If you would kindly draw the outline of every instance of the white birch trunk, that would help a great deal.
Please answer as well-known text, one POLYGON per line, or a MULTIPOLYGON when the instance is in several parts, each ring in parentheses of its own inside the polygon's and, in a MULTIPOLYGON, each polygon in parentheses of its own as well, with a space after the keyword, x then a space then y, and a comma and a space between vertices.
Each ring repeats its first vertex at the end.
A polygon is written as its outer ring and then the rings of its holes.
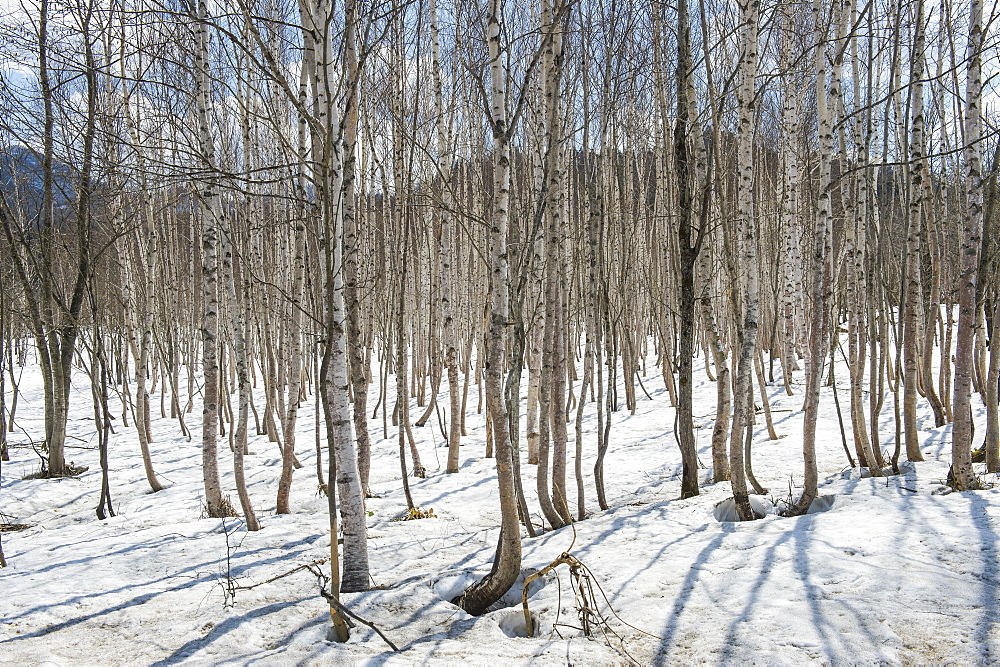
MULTIPOLYGON (((981 53, 983 37, 981 0, 970 0, 970 23, 964 121, 965 130, 966 212, 963 228, 961 252, 961 272, 959 282, 959 314, 954 375, 952 450, 952 484, 957 491, 980 488, 972 467, 971 453, 973 427, 971 404, 974 342, 976 319, 976 289, 983 222, 983 203, 981 137, 982 132, 981 103, 982 76, 981 67, 981 53)), ((993 377, 993 399, 996 400, 996 377, 993 377)), ((993 338, 993 347, 998 346, 998 340, 993 338)), ((995 349, 992 356, 997 357, 995 349)))
POLYGON ((512 451, 508 428, 508 417, 503 394, 503 361, 509 314, 509 273, 506 241, 510 198, 510 153, 511 128, 506 105, 506 73, 501 46, 501 0, 491 0, 487 28, 490 74, 490 119, 494 142, 494 198, 489 234, 490 304, 487 357, 485 372, 486 397, 493 426, 501 517, 500 536, 491 572, 465 592, 457 603, 470 614, 481 615, 513 585, 520 571, 522 550, 513 474, 512 451))
MULTIPOLYGON (((211 517, 226 516, 222 495, 218 467, 217 443, 219 424, 218 309, 217 248, 220 219, 223 215, 222 204, 212 172, 215 167, 214 139, 211 126, 212 114, 211 82, 208 71, 209 45, 206 0, 198 0, 194 28, 196 43, 195 63, 196 71, 196 90, 201 166, 205 173, 199 188, 203 224, 202 243, 203 262, 202 361, 204 381, 203 402, 202 456, 206 512, 211 517)), ((137 422, 142 418, 137 414, 137 422)))
POLYGON ((740 80, 738 96, 738 215, 740 234, 740 262, 742 269, 743 295, 743 324, 734 395, 735 409, 730 444, 731 483, 738 514, 741 521, 752 520, 755 515, 749 503, 744 455, 744 439, 747 428, 752 428, 752 392, 753 360, 757 344, 759 308, 757 252, 757 219, 755 215, 754 194, 753 138, 756 115, 756 90, 755 79, 759 64, 758 36, 760 4, 758 0, 749 0, 741 7, 741 39, 740 80))
POLYGON ((924 110, 923 97, 924 85, 922 79, 924 75, 924 0, 918 0, 913 7, 915 26, 915 35, 911 55, 910 100, 911 123, 909 149, 909 196, 907 220, 906 253, 906 282, 903 309, 903 390, 903 418, 906 453, 909 461, 923 461, 916 421, 916 409, 918 397, 918 348, 921 301, 920 256, 922 242, 922 228, 925 160, 923 155, 924 145, 924 110))
POLYGON ((833 121, 827 94, 827 44, 822 17, 823 0, 813 0, 813 16, 816 39, 815 60, 818 127, 820 145, 819 166, 819 194, 816 214, 813 251, 810 264, 812 285, 812 311, 810 317, 810 351, 806 374, 803 431, 804 484, 803 491, 792 511, 805 514, 818 492, 818 476, 816 454, 816 433, 820 392, 825 357, 829 348, 833 286, 831 203, 831 164, 834 148, 833 121))

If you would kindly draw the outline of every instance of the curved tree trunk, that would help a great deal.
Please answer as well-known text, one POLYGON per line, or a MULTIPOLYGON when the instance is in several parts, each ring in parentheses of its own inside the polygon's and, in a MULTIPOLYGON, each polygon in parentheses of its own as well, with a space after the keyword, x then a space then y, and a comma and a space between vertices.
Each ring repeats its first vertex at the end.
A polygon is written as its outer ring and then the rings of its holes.
POLYGON ((514 483, 512 457, 513 450, 508 432, 507 411, 503 395, 502 372, 508 314, 509 279, 506 241, 510 194, 510 141, 513 127, 509 125, 506 104, 506 74, 501 47, 501 0, 491 0, 487 28, 491 75, 490 116, 494 140, 494 188, 495 198, 489 234, 489 268, 491 273, 490 310, 485 384, 489 413, 492 417, 501 515, 501 526, 496 553, 490 573, 466 591, 456 603, 471 615, 481 615, 514 584, 521 568, 521 542, 514 483))

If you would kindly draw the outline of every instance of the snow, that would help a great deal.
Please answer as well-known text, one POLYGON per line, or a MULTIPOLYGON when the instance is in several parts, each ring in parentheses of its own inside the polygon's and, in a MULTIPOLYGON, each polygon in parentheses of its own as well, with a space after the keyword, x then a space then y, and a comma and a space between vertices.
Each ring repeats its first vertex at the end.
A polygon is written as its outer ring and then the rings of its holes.
MULTIPOLYGON (((728 484, 711 484, 711 469, 702 469, 702 495, 679 501, 680 459, 672 429, 675 413, 651 366, 634 415, 623 408, 614 415, 606 472, 610 511, 598 510, 592 479, 596 422, 592 403, 585 421, 587 520, 523 541, 525 574, 542 569, 567 550, 588 568, 616 615, 596 596, 615 636, 582 637, 567 566, 562 565, 529 588, 529 606, 542 632, 526 639, 518 587, 508 596, 513 605, 473 618, 447 601, 489 570, 500 526, 493 460, 485 458, 483 415, 476 414, 473 391, 460 473, 446 475, 444 440, 431 427, 413 428, 429 477, 409 480, 416 504, 433 509, 437 518, 392 522, 404 509, 394 427, 383 441, 381 418, 371 421, 373 444, 372 487, 381 497, 367 501, 373 591, 341 596, 348 608, 378 626, 403 651, 394 654, 372 630, 359 624, 347 645, 327 641, 329 615, 315 576, 305 569, 230 597, 226 584, 249 586, 329 555, 327 500, 317 493, 312 394, 300 410, 297 452, 305 467, 295 472, 291 515, 273 515, 280 457, 276 444, 254 435, 247 463, 248 483, 264 529, 247 534, 240 519, 201 519, 200 404, 186 418, 195 440, 182 437, 176 420, 159 417, 159 394, 153 394, 154 464, 167 490, 148 494, 135 429, 116 420, 110 448, 112 494, 118 516, 101 522, 95 516, 100 477, 87 376, 75 374, 67 458, 90 469, 77 479, 25 480, 39 460, 25 441, 42 433, 41 390, 35 366, 24 368, 10 463, 3 464, 0 509, 9 521, 33 525, 30 529, 1 534, 9 567, 0 571, 0 662, 45 664, 312 663, 412 664, 416 663, 591 664, 686 664, 699 662, 756 664, 988 662, 1000 660, 999 491, 947 493, 950 427, 934 429, 928 406, 921 404, 925 462, 905 465, 900 476, 873 479, 847 467, 830 389, 824 387, 819 428, 820 500, 810 515, 784 519, 771 508, 796 495, 801 481, 801 383, 788 398, 780 380, 769 387, 779 440, 770 441, 761 415, 754 443, 754 473, 771 492, 759 500, 764 518, 747 524, 716 520, 717 505, 732 496, 728 484)), ((700 459, 708 465, 716 386, 695 366, 695 410, 700 459)), ((223 483, 236 502, 229 451, 221 439, 223 483)), ((536 513, 534 466, 521 463, 529 505, 536 513)), ((883 447, 892 448, 891 394, 881 424, 883 447)), ((984 433, 982 406, 977 401, 978 434, 984 433)), ((575 500, 571 459, 569 486, 575 500)))

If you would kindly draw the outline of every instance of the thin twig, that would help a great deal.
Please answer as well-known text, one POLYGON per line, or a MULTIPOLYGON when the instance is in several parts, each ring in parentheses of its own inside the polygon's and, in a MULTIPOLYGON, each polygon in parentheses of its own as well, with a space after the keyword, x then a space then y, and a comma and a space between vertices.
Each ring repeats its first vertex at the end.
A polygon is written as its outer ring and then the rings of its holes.
POLYGON ((309 568, 312 566, 323 564, 330 560, 327 558, 322 558, 299 566, 291 570, 268 579, 248 586, 236 586, 235 590, 249 590, 264 584, 270 583, 301 570, 309 568))
MULTIPOLYGON (((602 597, 607 605, 609 610, 620 622, 636 631, 655 639, 663 640, 663 637, 654 634, 641 629, 623 620, 615 611, 599 583, 595 580, 598 590, 602 593, 602 597)), ((593 574, 585 564, 581 563, 580 564, 593 578, 593 574)))

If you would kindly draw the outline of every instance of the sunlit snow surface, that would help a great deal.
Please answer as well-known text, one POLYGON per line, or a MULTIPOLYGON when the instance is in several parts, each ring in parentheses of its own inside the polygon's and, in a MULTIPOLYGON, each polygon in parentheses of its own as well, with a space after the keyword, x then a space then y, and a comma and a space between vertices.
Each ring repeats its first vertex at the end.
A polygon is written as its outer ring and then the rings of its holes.
MULTIPOLYGON (((596 421, 593 403, 584 422, 587 520, 568 528, 524 540, 524 569, 541 569, 568 548, 591 570, 621 621, 602 608, 622 642, 583 638, 578 626, 567 569, 562 565, 529 600, 544 635, 536 639, 516 638, 519 608, 504 608, 473 619, 445 599, 488 570, 500 527, 493 461, 485 458, 483 416, 476 413, 476 387, 471 389, 460 473, 445 475, 443 439, 437 427, 413 428, 429 476, 410 480, 414 500, 438 518, 392 523, 404 508, 394 427, 383 440, 381 413, 373 422, 373 488, 381 497, 367 501, 371 570, 376 590, 342 596, 349 608, 379 626, 403 651, 394 655, 376 634, 360 624, 346 646, 327 642, 328 611, 313 575, 304 570, 237 595, 227 607, 227 571, 239 586, 257 583, 328 555, 326 500, 316 489, 313 395, 300 409, 297 450, 304 467, 295 473, 291 515, 273 515, 280 461, 277 445, 255 435, 247 462, 250 490, 264 530, 247 534, 238 520, 201 519, 200 403, 186 417, 195 439, 182 438, 176 420, 160 418, 160 395, 153 394, 154 463, 167 490, 148 495, 134 427, 122 427, 119 402, 111 448, 111 482, 117 518, 97 521, 99 468, 87 375, 76 372, 67 458, 90 469, 77 479, 22 480, 38 463, 27 436, 42 439, 41 389, 33 366, 24 368, 10 463, 3 464, 0 511, 31 529, 1 535, 10 567, 0 570, 0 662, 81 664, 363 662, 371 663, 620 664, 756 663, 760 664, 986 662, 1000 660, 999 491, 941 494, 950 454, 950 427, 935 429, 929 409, 921 402, 921 433, 926 462, 906 467, 902 476, 870 479, 848 469, 830 389, 825 387, 819 429, 820 493, 834 501, 827 511, 791 519, 771 513, 749 525, 715 520, 715 505, 732 495, 727 484, 711 485, 711 468, 702 469, 702 495, 678 501, 680 460, 673 432, 674 412, 651 360, 635 415, 623 408, 614 415, 606 467, 610 511, 599 512, 592 483, 596 421)), ((801 480, 801 372, 796 374, 795 396, 787 397, 779 380, 769 388, 780 440, 769 442, 761 414, 754 443, 753 471, 770 490, 764 507, 796 494, 801 480)), ((707 467, 716 389, 698 366, 695 376, 695 418, 701 460, 707 467)), ((236 504, 226 438, 219 440, 224 483, 236 504)), ((529 506, 537 513, 534 467, 521 462, 529 506)), ((892 450, 891 393, 880 425, 884 448, 892 450)), ((986 428, 977 398, 977 446, 986 428)), ((849 397, 842 383, 839 398, 846 411, 849 397)), ((575 509, 571 457, 569 487, 575 509)))

